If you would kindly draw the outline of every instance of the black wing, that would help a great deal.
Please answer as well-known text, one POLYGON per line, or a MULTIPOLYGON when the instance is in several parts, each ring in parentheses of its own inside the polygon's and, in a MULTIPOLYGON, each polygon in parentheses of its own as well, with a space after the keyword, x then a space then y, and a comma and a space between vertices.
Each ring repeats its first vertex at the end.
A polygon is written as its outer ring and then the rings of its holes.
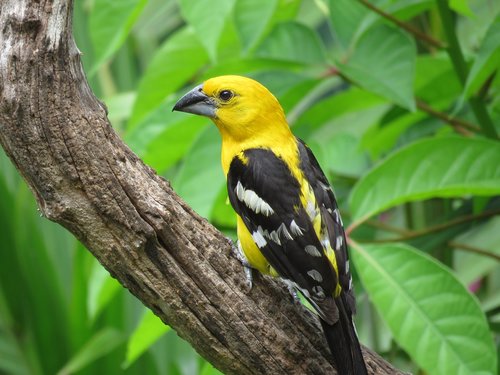
POLYGON ((329 183, 320 166, 312 152, 302 140, 298 139, 299 152, 301 163, 301 168, 306 178, 309 182, 314 192, 318 206, 320 210, 322 223, 324 224, 331 246, 334 251, 337 262, 339 282, 345 295, 347 304, 346 308, 351 315, 355 313, 355 299, 352 287, 352 279, 350 271, 347 245, 342 221, 334 195, 329 183))
POLYGON ((322 247, 309 216, 300 200, 301 192, 300 182, 294 177, 285 162, 268 149, 249 149, 244 152, 243 159, 236 157, 232 160, 227 177, 227 185, 230 202, 245 224, 265 258, 281 277, 294 283, 317 309, 322 318, 331 325, 338 320, 338 311, 333 299, 333 294, 338 283, 337 276, 322 247))

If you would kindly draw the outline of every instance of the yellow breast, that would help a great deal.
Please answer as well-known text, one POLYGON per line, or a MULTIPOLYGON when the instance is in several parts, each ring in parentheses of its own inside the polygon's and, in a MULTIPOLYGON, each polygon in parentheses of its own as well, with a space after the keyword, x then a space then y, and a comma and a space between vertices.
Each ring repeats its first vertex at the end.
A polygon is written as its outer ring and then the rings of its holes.
POLYGON ((239 215, 237 215, 237 235, 246 258, 249 263, 251 267, 256 269, 263 274, 267 274, 276 277, 277 275, 276 271, 271 267, 258 248, 253 239, 251 234, 246 227, 243 221, 239 215))

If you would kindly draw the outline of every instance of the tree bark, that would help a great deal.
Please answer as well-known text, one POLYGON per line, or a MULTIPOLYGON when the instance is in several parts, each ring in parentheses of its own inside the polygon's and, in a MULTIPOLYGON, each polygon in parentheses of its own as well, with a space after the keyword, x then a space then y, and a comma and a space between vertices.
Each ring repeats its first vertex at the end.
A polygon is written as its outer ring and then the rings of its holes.
MULTIPOLYGON (((168 183, 142 162, 120 139, 109 124, 105 106, 97 100, 89 88, 82 69, 79 52, 72 37, 72 0, 2 0, 0 10, 0 143, 30 187, 44 216, 64 226, 82 242, 112 275, 217 368, 228 374, 333 374, 332 360, 316 317, 300 305, 292 303, 286 288, 274 280, 256 276, 252 290, 247 290, 241 266, 231 255, 231 243, 210 224, 190 209, 172 190, 168 183)), ((364 353, 370 374, 396 374, 401 373, 370 350, 365 349, 364 353)))

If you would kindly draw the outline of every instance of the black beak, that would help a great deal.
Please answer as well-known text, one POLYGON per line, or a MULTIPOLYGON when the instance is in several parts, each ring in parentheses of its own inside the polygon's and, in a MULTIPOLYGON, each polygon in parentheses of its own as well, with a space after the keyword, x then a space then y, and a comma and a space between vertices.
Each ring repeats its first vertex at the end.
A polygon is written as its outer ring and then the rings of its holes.
POLYGON ((202 85, 198 85, 179 99, 171 111, 180 111, 205 116, 211 118, 215 118, 216 105, 215 101, 204 93, 202 85))

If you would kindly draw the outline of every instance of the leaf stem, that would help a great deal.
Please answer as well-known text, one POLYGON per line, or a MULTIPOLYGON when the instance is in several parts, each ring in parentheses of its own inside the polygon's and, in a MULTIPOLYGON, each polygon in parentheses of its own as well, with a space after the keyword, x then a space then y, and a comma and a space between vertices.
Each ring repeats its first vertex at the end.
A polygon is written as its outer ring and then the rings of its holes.
POLYGON ((365 224, 375 228, 383 230, 387 232, 390 232, 398 234, 402 236, 405 236, 410 234, 414 232, 403 228, 396 227, 385 223, 381 221, 373 220, 366 220, 365 224))
POLYGON ((478 214, 465 215, 461 217, 455 219, 442 224, 437 225, 416 231, 412 231, 407 234, 401 236, 388 239, 364 240, 358 240, 358 242, 365 243, 374 243, 397 242, 401 242, 424 236, 429 234, 447 229, 454 226, 481 219, 493 216, 500 214, 500 209, 482 212, 478 214))
MULTIPOLYGON (((437 0, 438 10, 442 23, 444 32, 448 42, 448 46, 446 49, 452 63, 455 71, 462 85, 465 86, 468 74, 468 68, 463 55, 456 35, 452 14, 448 6, 448 0, 437 0)), ((478 97, 472 96, 467 100, 479 123, 485 136, 495 139, 499 139, 493 123, 482 101, 478 97)))
POLYGON ((407 23, 401 21, 392 15, 385 12, 368 1, 366 0, 359 0, 364 6, 378 14, 414 36, 414 37, 423 41, 430 45, 439 49, 447 48, 441 41, 435 39, 429 35, 420 31, 407 23))
MULTIPOLYGON (((440 119, 447 124, 451 126, 459 133, 466 136, 471 135, 466 131, 469 130, 480 134, 481 128, 469 122, 462 119, 452 117, 445 112, 441 112, 432 107, 428 104, 418 98, 415 98, 417 108, 435 117, 440 119)), ((346 82, 358 87, 361 87, 357 83, 351 80, 335 67, 331 67, 323 76, 338 76, 346 82)))
POLYGON ((476 247, 461 243, 452 241, 450 241, 447 246, 468 252, 474 253, 485 256, 489 257, 499 262, 500 262, 500 255, 496 254, 492 252, 481 249, 476 247))
POLYGON ((435 109, 430 106, 425 102, 417 98, 416 101, 417 108, 437 118, 450 125, 458 132, 464 135, 469 135, 471 134, 464 129, 478 133, 481 132, 481 129, 475 125, 471 123, 461 119, 451 117, 450 115, 444 112, 441 112, 435 109))

